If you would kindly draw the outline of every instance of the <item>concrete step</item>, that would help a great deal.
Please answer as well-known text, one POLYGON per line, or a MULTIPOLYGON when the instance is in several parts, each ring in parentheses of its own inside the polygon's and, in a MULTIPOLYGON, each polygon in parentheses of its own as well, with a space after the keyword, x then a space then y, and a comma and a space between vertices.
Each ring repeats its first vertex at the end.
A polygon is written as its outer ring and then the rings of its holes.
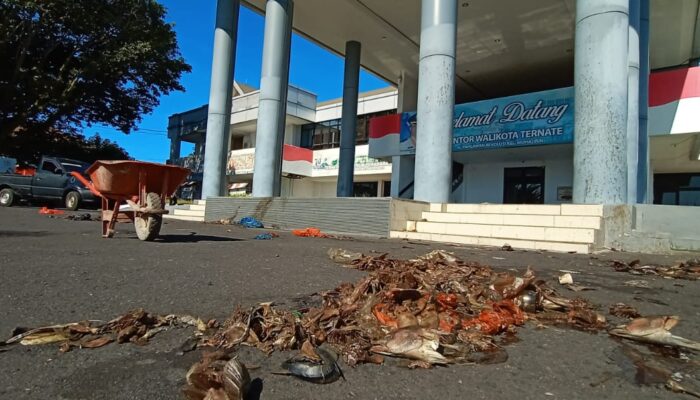
POLYGON ((204 218, 205 214, 204 210, 194 210, 178 209, 174 209, 170 214, 170 215, 181 216, 185 216, 200 217, 204 218))
POLYGON ((443 204, 435 203, 430 205, 430 212, 462 213, 489 214, 506 214, 529 215, 548 215, 555 216, 559 215, 568 216, 593 216, 602 217, 604 212, 604 207, 601 205, 574 205, 570 204, 554 205, 538 205, 504 204, 443 204))
POLYGON ((587 254, 591 253, 593 249, 592 244, 582 243, 554 242, 539 240, 523 240, 461 235, 453 235, 418 232, 391 231, 389 237, 396 238, 425 241, 451 243, 458 244, 482 246, 493 246, 500 247, 506 244, 518 249, 533 250, 542 250, 560 252, 573 252, 587 254))
POLYGON ((200 222, 204 222, 204 218, 202 215, 201 217, 197 216, 192 216, 176 215, 166 214, 162 217, 167 220, 178 220, 185 221, 200 222))
POLYGON ((197 205, 204 205, 206 204, 206 200, 194 200, 194 204, 197 205))
POLYGON ((553 227, 562 228, 582 228, 601 229, 602 218, 597 216, 574 216, 552 215, 499 214, 483 213, 463 213, 441 212, 422 212, 422 218, 428 222, 498 225, 519 226, 553 227))
POLYGON ((468 236, 490 238, 497 238, 500 240, 528 240, 554 242, 577 243, 592 244, 596 242, 596 229, 584 228, 563 228, 536 226, 521 226, 453 223, 431 222, 418 222, 408 221, 406 231, 414 231, 420 233, 461 236, 468 236))

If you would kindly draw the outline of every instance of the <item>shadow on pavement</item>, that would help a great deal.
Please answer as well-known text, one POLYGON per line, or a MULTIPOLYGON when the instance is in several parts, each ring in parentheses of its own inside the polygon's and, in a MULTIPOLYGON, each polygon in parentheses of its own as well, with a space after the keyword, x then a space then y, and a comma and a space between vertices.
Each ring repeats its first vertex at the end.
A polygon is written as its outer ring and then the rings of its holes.
POLYGON ((263 389, 263 383, 262 379, 258 378, 254 378, 256 379, 253 379, 249 388, 249 392, 247 394, 245 398, 245 400, 259 400, 263 389))
POLYGON ((243 239, 234 238, 217 236, 192 234, 190 235, 159 235, 157 239, 154 240, 155 243, 187 243, 210 242, 227 242, 242 241, 243 239))

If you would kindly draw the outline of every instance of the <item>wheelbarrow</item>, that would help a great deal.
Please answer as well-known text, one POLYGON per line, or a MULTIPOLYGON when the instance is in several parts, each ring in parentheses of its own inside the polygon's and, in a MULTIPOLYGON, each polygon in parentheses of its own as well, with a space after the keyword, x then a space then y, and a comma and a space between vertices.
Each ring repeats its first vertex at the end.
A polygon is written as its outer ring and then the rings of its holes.
POLYGON ((162 216, 169 212, 164 208, 166 196, 173 194, 190 173, 189 169, 176 166, 136 161, 97 161, 86 170, 86 174, 90 177, 90 182, 78 174, 73 175, 79 180, 94 194, 102 198, 102 236, 106 238, 114 237, 116 222, 133 222, 139 240, 150 241, 158 236, 162 223, 162 216), (129 209, 122 209, 124 203, 128 204, 129 209))

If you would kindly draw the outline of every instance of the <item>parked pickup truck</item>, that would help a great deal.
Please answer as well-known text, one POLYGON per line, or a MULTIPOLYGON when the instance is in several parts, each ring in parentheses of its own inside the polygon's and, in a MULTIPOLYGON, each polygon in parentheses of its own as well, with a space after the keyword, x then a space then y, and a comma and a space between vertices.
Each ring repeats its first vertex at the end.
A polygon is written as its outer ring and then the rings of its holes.
POLYGON ((83 162, 64 158, 48 157, 43 156, 34 174, 29 176, 18 174, 0 174, 0 206, 10 207, 18 200, 62 202, 68 210, 76 210, 82 205, 88 203, 94 204, 99 200, 81 183, 70 172, 77 172, 82 174, 89 165, 83 162))

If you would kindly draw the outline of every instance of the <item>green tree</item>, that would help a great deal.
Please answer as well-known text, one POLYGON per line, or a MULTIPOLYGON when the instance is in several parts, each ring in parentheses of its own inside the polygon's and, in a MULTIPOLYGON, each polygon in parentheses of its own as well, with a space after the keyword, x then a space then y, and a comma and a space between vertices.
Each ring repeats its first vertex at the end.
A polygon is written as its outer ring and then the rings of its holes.
POLYGON ((62 132, 52 129, 44 130, 46 131, 12 135, 0 139, 0 155, 12 157, 23 163, 36 163, 42 155, 57 156, 75 159, 91 163, 97 160, 113 160, 130 159, 129 154, 117 144, 107 139, 103 139, 98 134, 88 139, 79 133, 71 132, 62 132))
POLYGON ((158 104, 160 96, 176 90, 184 90, 179 81, 182 74, 191 70, 180 54, 172 25, 165 22, 165 8, 154 0, 0 0, 0 114, 0 139, 13 135, 45 133, 52 129, 70 133, 78 131, 82 125, 101 124, 111 125, 125 133, 130 132, 140 120, 142 114, 151 112, 158 104))

